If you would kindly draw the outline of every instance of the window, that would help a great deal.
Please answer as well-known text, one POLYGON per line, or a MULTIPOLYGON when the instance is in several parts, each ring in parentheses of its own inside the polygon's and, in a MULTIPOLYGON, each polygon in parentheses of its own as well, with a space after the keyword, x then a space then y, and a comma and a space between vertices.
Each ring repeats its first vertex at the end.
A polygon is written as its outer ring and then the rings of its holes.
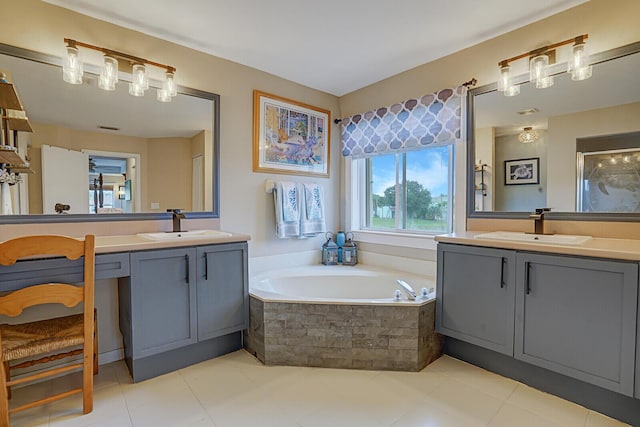
POLYGON ((361 168, 365 184, 360 187, 364 193, 364 197, 360 197, 361 229, 434 234, 452 232, 453 202, 453 144, 415 151, 409 151, 404 153, 381 155, 359 160, 365 164, 361 168))

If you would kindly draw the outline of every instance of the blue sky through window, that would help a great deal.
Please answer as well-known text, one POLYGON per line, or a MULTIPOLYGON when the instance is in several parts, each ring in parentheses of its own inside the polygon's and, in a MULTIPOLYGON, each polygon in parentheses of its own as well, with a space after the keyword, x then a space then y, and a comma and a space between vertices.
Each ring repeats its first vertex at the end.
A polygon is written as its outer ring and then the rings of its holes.
MULTIPOLYGON (((433 197, 448 194, 448 176, 449 172, 448 155, 448 146, 443 146, 425 150, 413 151, 407 152, 407 180, 417 181, 430 191, 433 197)), ((373 164, 372 173, 372 193, 383 196, 386 188, 395 185, 395 155, 390 155, 376 156, 371 159, 373 164)))

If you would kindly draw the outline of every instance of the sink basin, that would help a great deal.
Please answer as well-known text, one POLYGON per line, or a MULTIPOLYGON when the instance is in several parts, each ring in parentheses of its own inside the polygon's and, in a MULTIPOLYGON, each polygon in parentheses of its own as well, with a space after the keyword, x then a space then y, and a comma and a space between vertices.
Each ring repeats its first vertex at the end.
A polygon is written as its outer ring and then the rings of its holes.
POLYGON ((553 235, 531 234, 520 232, 513 232, 498 231, 476 235, 474 239, 482 239, 506 241, 534 243, 578 246, 588 241, 593 237, 590 236, 554 234, 553 235))
POLYGON ((138 233, 138 236, 151 240, 165 241, 168 240, 185 240, 218 237, 227 237, 231 236, 231 233, 215 230, 191 230, 193 231, 171 232, 138 233))

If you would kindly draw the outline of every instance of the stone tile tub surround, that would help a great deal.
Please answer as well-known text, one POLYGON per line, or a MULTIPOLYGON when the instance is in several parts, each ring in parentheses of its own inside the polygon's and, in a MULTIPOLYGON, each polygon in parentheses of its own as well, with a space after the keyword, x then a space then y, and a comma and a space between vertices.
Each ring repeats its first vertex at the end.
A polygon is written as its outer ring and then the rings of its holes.
POLYGON ((250 328, 245 332, 244 347, 266 365, 282 365, 387 370, 419 371, 442 354, 442 337, 434 332, 435 304, 434 294, 414 302, 393 300, 393 291, 397 288, 396 279, 401 278, 411 284, 419 294, 422 287, 433 288, 433 279, 373 267, 309 266, 266 273, 252 278, 250 283, 250 328), (297 281, 302 295, 288 295, 282 292, 293 293, 297 281), (342 292, 347 298, 339 296, 338 289, 342 292))

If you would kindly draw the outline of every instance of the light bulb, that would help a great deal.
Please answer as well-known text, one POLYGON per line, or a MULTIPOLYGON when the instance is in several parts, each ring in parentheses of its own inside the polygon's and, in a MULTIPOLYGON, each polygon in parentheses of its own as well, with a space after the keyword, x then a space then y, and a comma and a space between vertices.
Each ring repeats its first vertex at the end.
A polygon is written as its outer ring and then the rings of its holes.
POLYGON ((118 63, 116 59, 108 56, 104 56, 103 61, 103 65, 99 79, 98 86, 101 89, 109 91, 114 91, 116 88, 116 84, 118 81, 118 63))
POLYGON ((68 83, 73 84, 82 84, 83 68, 83 63, 79 58, 78 51, 77 47, 67 46, 67 55, 63 64, 63 80, 68 83))

